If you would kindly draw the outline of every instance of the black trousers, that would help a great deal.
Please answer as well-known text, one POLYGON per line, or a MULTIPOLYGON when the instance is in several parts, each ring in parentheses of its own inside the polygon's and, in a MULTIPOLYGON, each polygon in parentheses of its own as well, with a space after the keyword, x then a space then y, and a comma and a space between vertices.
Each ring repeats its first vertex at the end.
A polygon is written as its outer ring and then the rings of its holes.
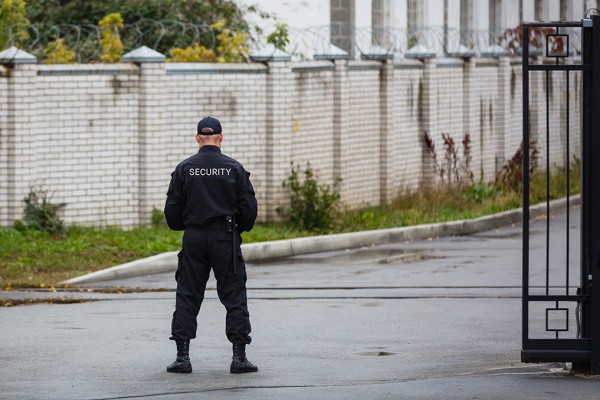
POLYGON ((197 317, 202 303, 207 282, 212 268, 217 282, 217 292, 220 300, 226 309, 226 336, 230 342, 235 343, 250 344, 251 340, 250 334, 251 330, 247 305, 246 282, 247 277, 243 258, 240 247, 241 239, 238 234, 236 257, 237 257, 237 275, 233 274, 232 241, 232 234, 225 231, 225 226, 218 225, 210 229, 204 228, 186 228, 183 238, 182 250, 179 255, 179 267, 177 277, 176 306, 172 321, 171 340, 188 340, 196 337, 197 325, 197 317))

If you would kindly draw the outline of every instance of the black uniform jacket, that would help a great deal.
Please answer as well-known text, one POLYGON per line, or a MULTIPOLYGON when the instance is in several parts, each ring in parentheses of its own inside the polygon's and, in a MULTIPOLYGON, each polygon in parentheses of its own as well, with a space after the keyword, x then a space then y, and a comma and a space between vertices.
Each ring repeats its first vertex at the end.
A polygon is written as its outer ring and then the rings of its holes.
POLYGON ((181 162, 172 173, 164 211, 168 225, 173 230, 182 230, 189 226, 200 227, 216 221, 223 221, 225 216, 235 215, 239 232, 251 230, 255 222, 257 214, 257 204, 253 187, 249 179, 250 175, 239 162, 223 154, 218 146, 201 146, 197 154, 181 162))

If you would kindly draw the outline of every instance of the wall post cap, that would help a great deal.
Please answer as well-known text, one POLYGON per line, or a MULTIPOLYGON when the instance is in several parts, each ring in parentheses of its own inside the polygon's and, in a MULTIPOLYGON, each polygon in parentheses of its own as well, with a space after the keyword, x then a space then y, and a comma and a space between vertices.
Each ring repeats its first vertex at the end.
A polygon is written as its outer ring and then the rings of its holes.
POLYGON ((0 64, 35 64, 38 62, 37 58, 33 55, 29 53, 14 46, 11 47, 0 52, 0 64))
POLYGON ((159 63, 166 62, 166 56, 146 46, 142 46, 138 48, 129 52, 122 56, 121 61, 124 62, 151 63, 159 63))
POLYGON ((251 54, 250 59, 255 62, 268 62, 277 61, 282 62, 291 61, 291 55, 275 47, 271 42, 266 45, 258 51, 251 54))

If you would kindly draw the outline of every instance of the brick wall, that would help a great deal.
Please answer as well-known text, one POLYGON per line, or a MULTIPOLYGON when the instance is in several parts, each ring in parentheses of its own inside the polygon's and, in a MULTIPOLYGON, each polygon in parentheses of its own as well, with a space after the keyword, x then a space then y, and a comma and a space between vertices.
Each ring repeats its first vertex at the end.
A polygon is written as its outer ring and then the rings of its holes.
POLYGON ((35 94, 35 127, 28 141, 34 150, 34 162, 36 173, 29 182, 43 185, 54 192, 53 201, 67 204, 63 214, 65 220, 85 224, 133 226, 138 222, 139 192, 139 105, 137 68, 125 64, 116 66, 98 65, 79 65, 75 67, 39 66, 35 94))
MULTIPOLYGON (((9 197, 8 174, 9 163, 8 140, 9 133, 8 122, 8 95, 0 96, 0 226, 5 226, 9 224, 8 211, 9 197)), ((8 71, 2 66, 0 66, 0 93, 8 94, 8 81, 7 77, 8 71)))
POLYGON ((399 136, 398 144, 394 149, 390 149, 398 172, 398 188, 404 190, 413 190, 417 189, 422 180, 421 166, 423 162, 423 144, 422 137, 424 129, 423 124, 423 63, 416 61, 403 61, 395 65, 394 78, 394 105, 395 135, 399 136))
POLYGON ((362 62, 350 62, 348 66, 349 72, 349 102, 348 131, 342 132, 341 143, 342 200, 351 207, 355 207, 368 204, 379 204, 380 196, 380 182, 379 178, 380 166, 379 141, 381 133, 380 128, 380 112, 379 79, 381 63, 374 61, 366 61, 362 62))
MULTIPOLYGON (((304 167, 309 161, 320 181, 331 183, 337 175, 342 178, 342 202, 350 208, 390 201, 403 189, 415 189, 422 184, 436 185, 440 181, 432 173, 432 160, 424 150, 423 135, 427 130, 435 142, 439 157, 443 155, 442 133, 450 133, 462 153, 463 134, 470 133, 474 180, 492 181, 506 160, 512 157, 520 144, 522 127, 521 68, 519 60, 495 59, 404 61, 336 61, 297 62, 279 61, 238 65, 145 63, 109 65, 79 65, 57 66, 29 64, 0 68, 0 225, 9 225, 21 217, 23 202, 31 184, 41 183, 54 194, 53 201, 68 203, 63 212, 65 222, 86 225, 111 225, 132 226, 149 223, 153 208, 162 209, 170 175, 177 163, 198 151, 194 138, 197 120, 209 114, 221 118, 224 134, 223 152, 241 161, 250 172, 258 196, 260 221, 277 220, 277 208, 286 203, 290 193, 281 184, 289 175, 291 161, 304 167)), ((563 76, 552 75, 550 152, 553 164, 566 162, 566 129, 560 128, 566 119, 566 107, 561 104, 567 95, 563 76)), ((537 74, 531 81, 531 131, 543 154, 546 146, 545 96, 543 76, 537 74)), ((572 156, 580 151, 579 124, 580 74, 570 74, 570 124, 569 151, 572 156)))
POLYGON ((292 116, 293 124, 291 160, 303 170, 309 162, 319 180, 331 184, 334 179, 333 158, 334 90, 333 80, 334 64, 328 61, 298 63, 292 67, 296 89, 293 98, 292 116))

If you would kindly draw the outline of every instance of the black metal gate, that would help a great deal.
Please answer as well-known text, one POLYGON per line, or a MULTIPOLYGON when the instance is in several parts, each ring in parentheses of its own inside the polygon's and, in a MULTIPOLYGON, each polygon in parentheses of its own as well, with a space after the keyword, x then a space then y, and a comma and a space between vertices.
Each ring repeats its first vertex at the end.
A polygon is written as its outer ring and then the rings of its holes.
POLYGON ((600 134, 597 130, 600 126, 600 17, 595 17, 576 22, 523 23, 523 76, 523 241, 522 362, 569 362, 589 364, 592 373, 600 374, 600 134), (571 179, 581 179, 581 215, 571 215, 568 195, 566 202, 566 221, 553 220, 550 211, 550 174, 556 174, 556 141, 561 141, 562 164, 568 187, 571 179), (545 171, 546 189, 545 232, 534 233, 542 239, 530 244, 530 208, 531 182, 530 169, 534 155, 543 160, 540 170, 545 171), (560 230, 560 239, 553 235, 552 224, 566 222, 566 230, 560 230), (574 135, 578 135, 581 151, 575 155, 570 145, 574 135), (545 111, 540 107, 544 100, 537 98, 536 109, 532 110, 530 95, 535 96, 545 95, 545 111), (574 235, 571 226, 573 217, 581 218, 581 230, 574 235), (580 176, 574 176, 572 160, 581 160, 580 176), (558 101, 560 112, 559 123, 551 113, 558 101), (557 76, 563 87, 556 90, 557 76), (574 236, 580 236, 579 243, 574 244, 574 236), (542 52, 534 58, 532 52, 542 52), (573 119, 580 122, 573 127, 573 119))

